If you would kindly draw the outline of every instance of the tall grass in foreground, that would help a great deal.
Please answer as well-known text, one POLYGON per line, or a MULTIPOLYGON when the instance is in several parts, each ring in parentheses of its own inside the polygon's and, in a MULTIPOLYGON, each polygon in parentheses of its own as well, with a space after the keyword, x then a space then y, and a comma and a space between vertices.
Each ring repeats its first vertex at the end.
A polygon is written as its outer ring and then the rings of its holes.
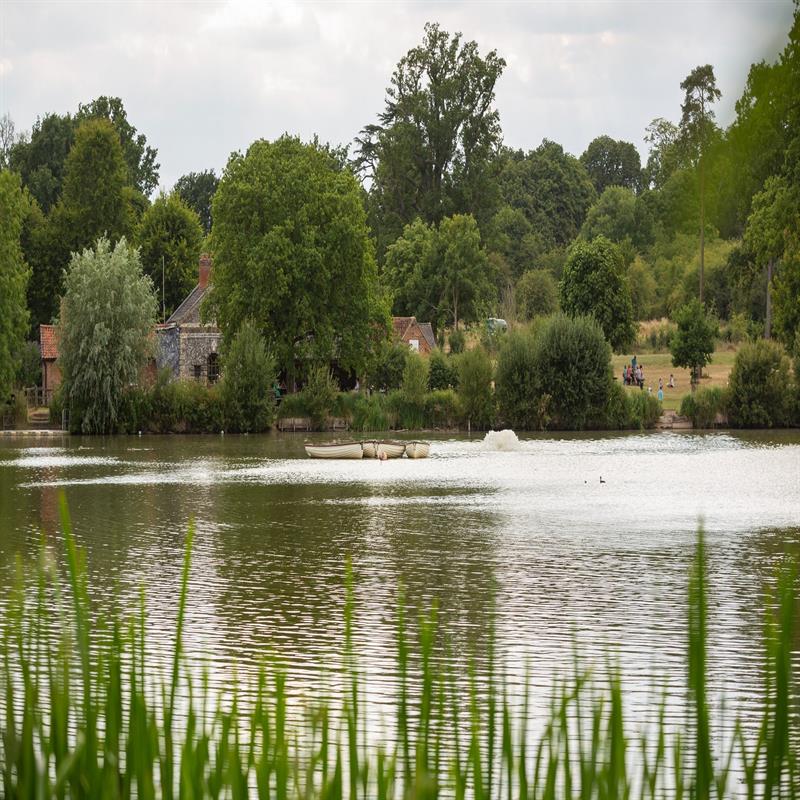
POLYGON ((491 641, 488 645, 488 680, 480 685, 473 671, 467 689, 434 658, 437 636, 435 611, 409 626, 401 601, 398 605, 396 669, 398 680, 393 737, 381 744, 366 738, 364 696, 352 636, 354 614, 351 590, 346 607, 341 708, 307 700, 306 724, 297 728, 289 722, 287 674, 276 668, 261 671, 254 688, 255 702, 245 710, 237 690, 224 699, 212 695, 206 679, 194 680, 182 644, 193 533, 187 535, 172 662, 166 679, 157 674, 145 648, 144 599, 134 620, 114 614, 101 621, 91 612, 84 557, 75 545, 66 508, 61 504, 68 579, 63 580, 43 557, 34 591, 20 579, 3 626, 0 647, 0 769, 4 798, 224 797, 305 798, 471 798, 612 799, 635 798, 797 798, 800 794, 797 770, 798 718, 791 714, 791 654, 795 618, 794 573, 782 573, 767 624, 763 717, 757 733, 747 736, 737 721, 733 740, 716 750, 707 691, 707 588, 702 531, 689 581, 688 672, 690 723, 674 735, 665 723, 665 700, 653 698, 654 722, 630 726, 619 669, 608 665, 604 678, 595 678, 576 661, 556 681, 547 721, 533 720, 527 690, 512 702, 491 641), (544 733, 532 735, 534 721, 544 733))

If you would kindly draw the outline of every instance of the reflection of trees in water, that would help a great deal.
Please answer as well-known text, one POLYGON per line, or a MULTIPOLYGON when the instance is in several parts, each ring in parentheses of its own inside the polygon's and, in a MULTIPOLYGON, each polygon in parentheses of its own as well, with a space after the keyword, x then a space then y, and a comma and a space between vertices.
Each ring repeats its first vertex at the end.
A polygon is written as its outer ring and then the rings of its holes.
POLYGON ((342 651, 346 560, 352 559, 356 602, 356 637, 359 652, 368 660, 390 664, 394 662, 396 609, 399 586, 404 585, 409 617, 414 619, 437 598, 440 606, 441 632, 459 645, 466 631, 470 639, 486 638, 489 610, 485 590, 493 583, 488 537, 479 531, 486 529, 486 515, 465 512, 450 506, 446 513, 429 513, 423 505, 403 503, 384 505, 373 496, 387 489, 360 485, 343 486, 294 484, 275 486, 227 484, 216 487, 216 512, 219 519, 236 519, 236 523, 208 539, 221 583, 214 599, 218 617, 223 620, 227 634, 221 643, 232 660, 269 649, 305 665, 338 657, 342 651))

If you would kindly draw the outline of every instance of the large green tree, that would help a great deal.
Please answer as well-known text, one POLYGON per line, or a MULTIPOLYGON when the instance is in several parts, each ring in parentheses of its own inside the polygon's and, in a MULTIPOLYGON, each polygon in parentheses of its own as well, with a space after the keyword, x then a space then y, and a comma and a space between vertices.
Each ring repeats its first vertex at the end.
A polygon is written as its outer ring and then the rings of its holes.
POLYGON ((209 235, 212 225, 212 207, 213 197, 220 182, 213 169, 196 173, 192 172, 180 177, 172 190, 177 193, 186 204, 196 212, 199 217, 205 233, 209 235))
POLYGON ((608 186, 589 210, 580 233, 582 238, 589 240, 601 235, 617 243, 629 240, 634 247, 640 250, 653 242, 653 222, 647 205, 634 195, 632 190, 619 186, 608 186))
POLYGON ((162 315, 169 316, 183 300, 196 282, 198 261, 203 241, 203 232, 198 216, 175 192, 169 195, 160 195, 144 214, 136 239, 141 251, 141 259, 145 273, 151 278, 161 300, 162 315))
POLYGON ((569 254, 560 285, 560 304, 563 311, 571 316, 589 315, 596 319, 609 343, 615 351, 620 352, 633 341, 636 332, 630 289, 624 263, 619 248, 605 237, 600 236, 590 242, 579 241, 574 245, 569 254))
POLYGON ((683 144, 697 170, 699 186, 700 216, 700 255, 699 296, 701 304, 704 299, 704 276, 706 211, 706 162, 707 152, 716 128, 714 121, 713 103, 721 98, 721 93, 716 84, 713 67, 707 64, 695 68, 683 81, 680 86, 684 93, 680 131, 683 144))
POLYGON ((226 336, 233 336, 245 319, 251 317, 275 352, 279 365, 293 379, 298 358, 327 363, 335 359, 342 368, 359 372, 364 368, 373 323, 386 326, 386 311, 377 287, 377 274, 360 187, 350 171, 337 169, 323 149, 286 136, 272 142, 260 140, 252 144, 245 155, 233 154, 227 165, 213 202, 214 278, 208 306, 226 336))
POLYGON ((122 100, 118 97, 101 96, 86 104, 80 104, 75 119, 78 125, 89 119, 107 119, 117 132, 128 172, 128 183, 145 196, 149 196, 158 185, 159 165, 156 161, 158 151, 148 144, 145 135, 140 133, 129 121, 122 100))
POLYGON ((606 135, 595 138, 579 159, 586 169, 597 193, 601 194, 608 186, 620 186, 638 192, 642 185, 642 174, 641 159, 638 151, 632 143, 614 139, 606 135))
POLYGON ((404 226, 418 217, 429 223, 437 223, 446 216, 458 213, 472 213, 482 224, 494 210, 497 198, 492 178, 493 158, 501 142, 499 116, 494 104, 495 86, 506 64, 493 50, 481 57, 475 41, 463 42, 460 32, 452 36, 435 24, 427 23, 421 44, 408 52, 397 65, 386 93, 386 107, 379 115, 379 123, 366 126, 357 140, 357 165, 369 184, 371 216, 381 251, 399 236, 404 226))
POLYGON ((149 350, 149 340, 156 318, 156 300, 151 280, 143 274, 138 252, 130 247, 124 238, 112 246, 108 239, 102 237, 95 247, 73 255, 65 277, 65 291, 61 315, 60 364, 63 377, 64 402, 70 410, 72 426, 84 433, 109 433, 116 431, 123 393, 138 380, 149 350))
POLYGON ((698 298, 694 298, 676 312, 674 317, 677 327, 670 344, 673 366, 691 369, 693 391, 700 376, 703 367, 711 361, 715 347, 715 341, 718 331, 717 323, 705 310, 698 298))
POLYGON ((450 325, 456 328, 460 322, 474 322, 484 306, 492 303, 496 296, 496 288, 491 279, 492 270, 484 248, 476 220, 470 215, 454 215, 443 220, 437 229, 418 220, 405 227, 403 233, 387 250, 383 275, 386 283, 393 297, 393 309, 397 314, 414 315, 422 320, 431 321, 437 326, 450 325))
POLYGON ((9 159, 10 166, 21 175, 23 183, 46 214, 56 204, 61 194, 66 160, 73 143, 75 135, 75 124, 71 115, 46 114, 34 122, 29 135, 24 135, 10 148, 9 159))
POLYGON ((0 273, 0 404, 5 402, 11 390, 17 366, 17 360, 27 333, 28 317, 26 306, 26 293, 29 271, 24 259, 20 241, 24 219, 29 201, 24 195, 19 177, 4 169, 0 174, 0 273))
POLYGON ((564 151, 561 145, 545 139, 540 146, 527 154, 520 151, 506 151, 503 156, 499 182, 503 200, 513 208, 521 210, 541 243, 542 251, 569 244, 577 235, 583 223, 589 208, 596 199, 596 193, 583 164, 577 159, 564 151))
POLYGON ((474 218, 470 215, 455 215, 442 220, 439 230, 439 239, 441 251, 442 283, 442 294, 439 306, 448 309, 454 328, 458 329, 459 321, 473 322, 477 319, 482 302, 491 299, 492 287, 489 281, 487 256, 481 245, 480 231, 474 218))

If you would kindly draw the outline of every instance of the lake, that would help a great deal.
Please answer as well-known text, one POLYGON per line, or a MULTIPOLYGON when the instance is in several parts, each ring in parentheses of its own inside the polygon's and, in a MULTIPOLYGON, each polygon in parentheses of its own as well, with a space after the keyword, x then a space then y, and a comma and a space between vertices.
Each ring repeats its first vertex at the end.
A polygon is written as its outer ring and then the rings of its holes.
POLYGON ((483 659, 492 628, 513 689, 529 672, 534 704, 544 713, 554 675, 569 668, 576 639, 586 660, 601 664, 608 654, 619 659, 631 704, 648 705, 653 687, 669 682, 669 716, 679 725, 684 710, 686 584, 701 519, 707 532, 711 589, 711 686, 715 697, 725 692, 727 713, 755 721, 758 705, 765 593, 786 553, 800 551, 800 432, 526 435, 514 451, 499 451, 479 437, 435 437, 428 460, 319 461, 305 458, 302 435, 19 439, 0 439, 0 582, 10 585, 17 555, 34 559, 41 537, 59 553, 58 497, 66 494, 77 538, 88 554, 91 593, 100 606, 118 593, 133 610, 141 586, 146 586, 151 653, 166 659, 171 646, 185 534, 191 519, 197 527, 187 617, 189 654, 209 665, 212 685, 221 688, 253 674, 268 654, 285 663, 294 692, 321 692, 321 673, 341 664, 346 562, 352 560, 355 584, 357 652, 376 720, 394 692, 395 609, 400 586, 413 614, 438 602, 440 626, 448 645, 439 654, 460 664, 483 659))

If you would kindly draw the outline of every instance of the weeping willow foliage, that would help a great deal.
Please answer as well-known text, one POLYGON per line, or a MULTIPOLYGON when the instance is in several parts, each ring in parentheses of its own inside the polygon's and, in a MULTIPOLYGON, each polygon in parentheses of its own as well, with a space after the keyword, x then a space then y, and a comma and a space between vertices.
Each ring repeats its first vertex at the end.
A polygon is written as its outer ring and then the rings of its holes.
POLYGON ((65 290, 60 319, 61 335, 59 364, 62 370, 65 402, 70 411, 72 427, 88 434, 114 432, 117 426, 123 395, 128 388, 137 383, 149 352, 149 336, 156 322, 157 304, 151 280, 143 274, 138 250, 131 248, 123 237, 113 248, 107 238, 101 237, 95 247, 73 255, 65 275, 65 290))

